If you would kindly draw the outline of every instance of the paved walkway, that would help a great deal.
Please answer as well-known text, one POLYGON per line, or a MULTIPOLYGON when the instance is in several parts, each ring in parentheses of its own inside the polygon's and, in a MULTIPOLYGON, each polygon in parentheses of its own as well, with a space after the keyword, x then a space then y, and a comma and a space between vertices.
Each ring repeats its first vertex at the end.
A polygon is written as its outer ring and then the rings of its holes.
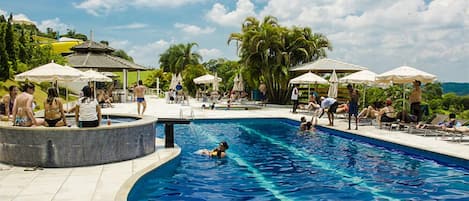
MULTIPOLYGON (((26 171, 31 169, 23 167, 14 167, 0 163, 0 200, 5 201, 13 200, 17 201, 24 200, 32 200, 36 201, 47 200, 78 200, 82 201, 93 200, 114 200, 119 190, 130 177, 142 174, 146 169, 150 169, 179 152, 179 148, 169 149, 164 149, 162 139, 157 139, 157 150, 154 154, 138 159, 110 164, 87 167, 67 168, 47 168, 42 170, 26 171)), ((147 96, 148 108, 144 115, 154 115, 158 117, 188 117, 192 116, 196 118, 233 118, 256 117, 281 117, 299 120, 301 116, 309 116, 304 114, 292 114, 289 108, 267 107, 257 110, 204 110, 200 107, 204 104, 191 99, 191 106, 182 106, 178 104, 167 104, 163 99, 147 96)), ((372 126, 360 127, 358 131, 353 130, 348 132, 388 141, 459 157, 469 160, 469 145, 451 142, 434 137, 424 137, 405 133, 397 131, 381 130, 372 126)), ((104 113, 136 114, 136 103, 128 103, 124 104, 114 104, 113 108, 103 108, 104 113)), ((347 126, 346 121, 337 119, 334 129, 345 130, 347 126)), ((320 125, 327 125, 327 118, 323 118, 319 120, 320 125)))

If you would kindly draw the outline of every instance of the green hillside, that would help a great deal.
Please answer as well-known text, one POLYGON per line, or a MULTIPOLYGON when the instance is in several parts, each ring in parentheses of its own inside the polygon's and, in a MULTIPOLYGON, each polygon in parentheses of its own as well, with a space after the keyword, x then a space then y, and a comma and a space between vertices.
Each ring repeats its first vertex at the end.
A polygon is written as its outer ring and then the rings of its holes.
POLYGON ((463 83, 445 82, 447 83, 442 83, 443 93, 455 93, 460 96, 469 95, 469 83, 463 83))

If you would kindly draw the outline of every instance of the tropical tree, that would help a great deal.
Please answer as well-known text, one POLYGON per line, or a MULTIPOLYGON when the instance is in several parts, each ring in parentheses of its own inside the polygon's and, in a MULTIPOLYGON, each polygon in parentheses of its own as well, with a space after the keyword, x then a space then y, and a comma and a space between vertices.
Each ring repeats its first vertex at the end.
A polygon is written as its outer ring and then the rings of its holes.
POLYGON ((159 63, 160 61, 160 67, 166 72, 171 72, 177 74, 184 71, 185 67, 190 64, 195 65, 199 64, 202 59, 201 55, 193 51, 192 49, 194 46, 198 46, 198 44, 194 42, 191 43, 172 45, 163 53, 160 56, 159 63))
POLYGON ((191 96, 195 96, 195 95, 197 88, 196 84, 193 81, 194 78, 201 76, 207 73, 207 71, 202 64, 188 64, 182 73, 183 74, 182 79, 183 77, 183 84, 185 89, 191 96))
POLYGON ((268 97, 271 102, 283 104, 287 102, 289 97, 288 80, 290 79, 289 68, 302 63, 313 61, 326 56, 326 50, 332 50, 331 44, 325 36, 321 34, 312 33, 311 28, 294 27, 290 29, 285 27, 280 26, 276 18, 271 16, 266 16, 262 22, 253 17, 246 18, 244 22, 240 33, 233 33, 229 35, 228 44, 232 41, 237 41, 238 51, 241 61, 245 66, 243 75, 247 75, 251 77, 252 84, 257 85, 260 80, 267 84, 268 97))
POLYGON ((113 54, 111 55, 119 57, 128 61, 129 61, 133 62, 133 58, 127 54, 124 50, 120 49, 111 53, 113 54))
POLYGON ((13 72, 17 70, 16 51, 16 43, 15 36, 13 28, 13 17, 11 12, 6 26, 5 37, 5 43, 6 47, 5 48, 7 52, 10 63, 11 61, 11 67, 13 68, 13 72))

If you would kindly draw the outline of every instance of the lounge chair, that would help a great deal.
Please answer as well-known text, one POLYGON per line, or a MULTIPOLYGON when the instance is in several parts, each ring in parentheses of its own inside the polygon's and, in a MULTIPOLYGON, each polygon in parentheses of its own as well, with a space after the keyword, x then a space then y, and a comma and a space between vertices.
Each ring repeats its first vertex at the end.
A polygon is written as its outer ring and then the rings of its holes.
POLYGON ((455 137, 459 137, 459 142, 461 142, 463 137, 467 135, 468 137, 469 135, 469 130, 468 123, 469 125, 469 120, 456 120, 457 124, 457 125, 451 128, 442 128, 437 132, 441 133, 444 137, 447 135, 451 136, 452 137, 452 141, 455 141, 455 137))
POLYGON ((439 125, 445 121, 448 117, 447 115, 441 114, 436 114, 436 115, 429 124, 421 124, 410 126, 409 127, 408 132, 412 134, 422 134, 425 136, 428 134, 439 134, 435 132, 435 130, 440 128, 440 126, 439 125))

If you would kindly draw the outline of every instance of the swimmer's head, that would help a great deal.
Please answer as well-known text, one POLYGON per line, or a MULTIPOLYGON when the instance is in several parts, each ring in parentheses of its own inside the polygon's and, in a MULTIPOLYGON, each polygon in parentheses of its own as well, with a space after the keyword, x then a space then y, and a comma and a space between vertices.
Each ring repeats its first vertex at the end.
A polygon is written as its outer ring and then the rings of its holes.
POLYGON ((226 141, 221 141, 223 142, 220 142, 219 146, 224 148, 224 150, 226 150, 230 147, 229 146, 226 141))

